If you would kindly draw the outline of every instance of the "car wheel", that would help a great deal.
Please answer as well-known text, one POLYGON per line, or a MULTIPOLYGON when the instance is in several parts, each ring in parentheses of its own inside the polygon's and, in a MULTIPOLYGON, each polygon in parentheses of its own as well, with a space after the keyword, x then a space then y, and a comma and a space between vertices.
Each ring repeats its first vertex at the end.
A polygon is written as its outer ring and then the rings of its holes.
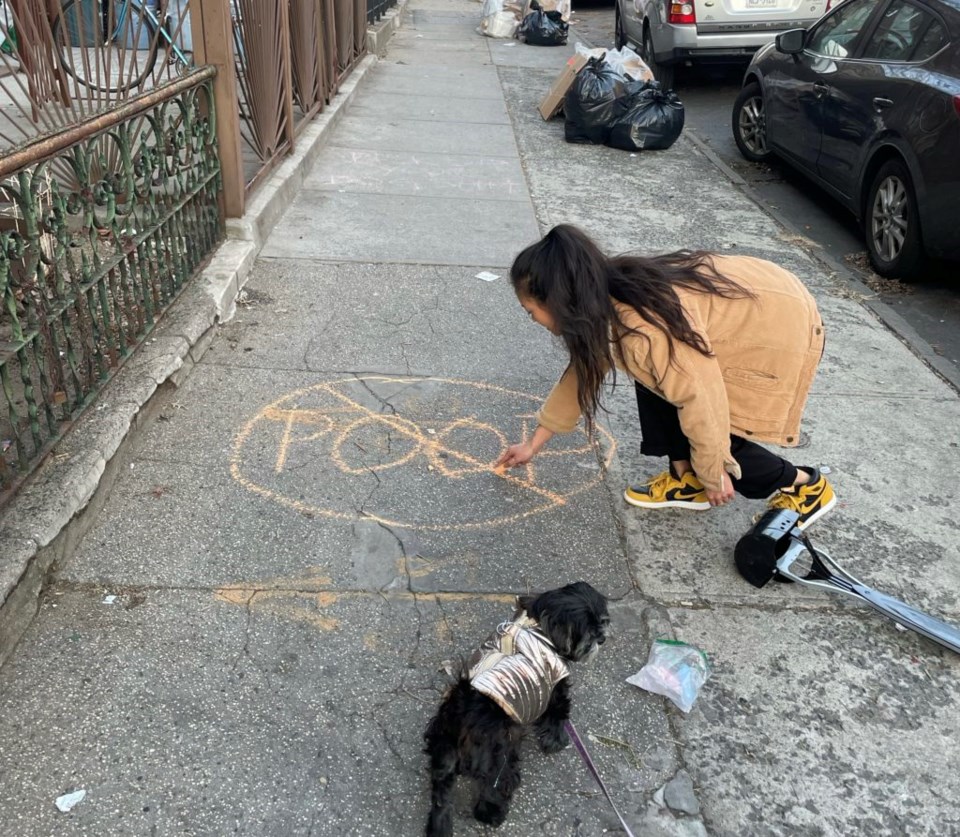
POLYGON ((673 65, 667 65, 656 63, 653 43, 649 28, 645 27, 643 35, 643 42, 641 50, 641 56, 653 73, 656 79, 660 83, 662 90, 668 90, 673 88, 675 76, 675 69, 673 65))
POLYGON ((910 175, 904 164, 898 160, 889 160, 880 167, 873 180, 868 194, 864 219, 864 229, 869 258, 876 272, 886 278, 916 279, 923 268, 924 257, 916 199, 910 175))
POLYGON ((627 38, 624 29, 622 16, 618 2, 615 8, 615 48, 619 50, 628 44, 627 38))
POLYGON ((732 130, 737 147, 744 158, 755 163, 768 162, 774 154, 768 149, 765 110, 762 90, 757 82, 751 82, 744 86, 734 103, 732 115, 732 130))

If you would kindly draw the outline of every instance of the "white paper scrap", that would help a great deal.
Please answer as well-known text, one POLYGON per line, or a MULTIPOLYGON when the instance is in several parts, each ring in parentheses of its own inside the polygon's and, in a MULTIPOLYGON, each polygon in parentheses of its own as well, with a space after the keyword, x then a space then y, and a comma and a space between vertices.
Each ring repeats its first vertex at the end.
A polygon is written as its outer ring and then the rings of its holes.
POLYGON ((498 275, 485 271, 479 272, 481 273, 476 274, 476 278, 489 282, 498 279, 499 277, 498 275))
POLYGON ((82 789, 71 793, 60 796, 55 801, 57 808, 63 813, 67 813, 85 797, 86 791, 82 789))

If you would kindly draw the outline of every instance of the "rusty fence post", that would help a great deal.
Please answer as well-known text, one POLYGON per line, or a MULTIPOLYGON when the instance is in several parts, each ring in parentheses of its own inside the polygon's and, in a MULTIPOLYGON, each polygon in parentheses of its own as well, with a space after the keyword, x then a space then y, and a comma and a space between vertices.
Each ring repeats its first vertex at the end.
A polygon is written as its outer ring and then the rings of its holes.
POLYGON ((340 78, 339 62, 337 57, 338 43, 336 31, 336 23, 335 0, 322 0, 323 18, 323 30, 326 80, 325 90, 326 94, 326 103, 330 103, 339 88, 340 78))
POLYGON ((227 217, 241 217, 245 210, 246 186, 241 147, 240 118, 233 41, 233 25, 230 8, 230 0, 191 0, 190 7, 195 62, 198 66, 213 65, 218 69, 213 89, 217 116, 216 125, 221 167, 224 211, 227 217))
POLYGON ((295 143, 294 102, 292 68, 292 54, 290 24, 290 0, 285 0, 280 7, 281 35, 281 51, 283 71, 281 96, 284 118, 284 133, 288 148, 287 154, 293 153, 295 143))
POLYGON ((323 0, 313 0, 315 7, 315 34, 317 46, 317 61, 315 67, 318 89, 321 102, 320 107, 321 112, 326 106, 327 98, 327 77, 328 71, 327 66, 326 41, 324 33, 323 14, 323 0))

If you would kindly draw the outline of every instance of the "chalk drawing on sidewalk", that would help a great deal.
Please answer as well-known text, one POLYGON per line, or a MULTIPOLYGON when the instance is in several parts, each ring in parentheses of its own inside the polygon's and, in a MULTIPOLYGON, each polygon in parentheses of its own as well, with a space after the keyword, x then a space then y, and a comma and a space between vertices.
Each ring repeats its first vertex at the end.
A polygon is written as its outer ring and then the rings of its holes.
MULTIPOLYGON (((487 601, 513 605, 515 598, 514 594, 445 592, 414 592, 407 590, 342 590, 330 589, 333 582, 318 569, 310 568, 305 575, 286 578, 273 577, 259 581, 226 585, 214 591, 214 600, 244 608, 249 612, 308 625, 322 632, 339 630, 342 620, 342 604, 357 600, 365 602, 404 601, 433 601, 439 603, 474 601, 487 601)), ((365 637, 364 644, 373 644, 376 640, 365 637)), ((444 620, 440 620, 437 626, 446 626, 444 620)))
MULTIPOLYGON (((499 526, 564 506, 570 498, 596 485, 602 476, 593 444, 582 431, 556 438, 529 466, 509 471, 494 470, 493 464, 510 443, 528 438, 536 426, 535 411, 543 397, 485 383, 452 379, 369 375, 327 381, 289 393, 261 409, 235 435, 230 473, 242 487, 301 514, 351 521, 364 518, 390 526, 434 531, 499 526)), ((601 428, 606 467, 615 451, 615 440, 601 428)))

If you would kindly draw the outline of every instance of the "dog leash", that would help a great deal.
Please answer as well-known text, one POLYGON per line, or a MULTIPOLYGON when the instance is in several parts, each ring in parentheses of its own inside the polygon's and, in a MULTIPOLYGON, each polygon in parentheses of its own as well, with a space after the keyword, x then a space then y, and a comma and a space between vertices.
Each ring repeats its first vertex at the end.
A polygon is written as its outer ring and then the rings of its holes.
POLYGON ((589 771, 597 783, 616 814, 624 830, 629 837, 636 837, 617 808, 610 794, 594 764, 583 742, 571 721, 567 719, 564 723, 564 728, 572 741, 589 771))

